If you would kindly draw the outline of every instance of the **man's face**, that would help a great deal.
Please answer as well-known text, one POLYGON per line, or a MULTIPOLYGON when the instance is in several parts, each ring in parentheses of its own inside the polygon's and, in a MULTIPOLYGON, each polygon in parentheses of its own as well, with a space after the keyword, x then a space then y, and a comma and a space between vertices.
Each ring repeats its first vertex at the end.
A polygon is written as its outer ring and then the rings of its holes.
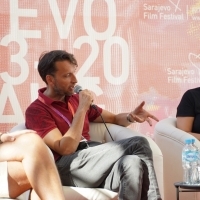
POLYGON ((72 64, 68 61, 67 60, 65 61, 58 61, 55 63, 56 67, 57 70, 53 76, 52 84, 51 85, 55 95, 61 96, 65 95, 70 96, 74 93, 74 87, 77 82, 77 80, 75 74, 77 67, 76 65, 72 64))

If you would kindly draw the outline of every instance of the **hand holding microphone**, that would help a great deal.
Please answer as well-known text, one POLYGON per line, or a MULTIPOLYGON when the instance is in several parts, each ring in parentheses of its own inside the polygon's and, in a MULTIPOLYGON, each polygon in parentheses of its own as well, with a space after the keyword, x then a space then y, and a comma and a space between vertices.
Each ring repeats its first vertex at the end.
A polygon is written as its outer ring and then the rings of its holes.
POLYGON ((76 85, 74 89, 74 92, 78 94, 79 94, 80 103, 82 103, 82 104, 90 106, 96 109, 96 107, 93 103, 93 98, 94 100, 92 93, 88 90, 87 89, 83 90, 83 89, 80 85, 76 85))

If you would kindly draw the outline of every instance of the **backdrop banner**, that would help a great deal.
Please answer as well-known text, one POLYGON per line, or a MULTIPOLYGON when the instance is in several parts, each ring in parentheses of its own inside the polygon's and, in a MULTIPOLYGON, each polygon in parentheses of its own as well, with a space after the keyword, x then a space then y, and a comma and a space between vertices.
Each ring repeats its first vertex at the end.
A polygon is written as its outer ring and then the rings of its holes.
MULTIPOLYGON (((115 113, 132 111, 142 100, 146 101, 145 108, 160 119, 175 116, 177 106, 183 93, 190 88, 198 87, 200 83, 200 50, 199 46, 200 36, 200 2, 196 0, 77 0, 0 0, 0 115, 1 131, 7 131, 16 124, 24 121, 24 114, 28 105, 37 98, 37 89, 45 86, 38 74, 37 69, 38 59, 42 52, 58 49, 65 50, 75 55, 79 65, 77 72, 78 84, 93 91, 95 96, 95 103, 110 111, 115 113)), ((143 134, 153 136, 155 121, 152 128, 147 123, 130 125, 130 126, 143 134)))

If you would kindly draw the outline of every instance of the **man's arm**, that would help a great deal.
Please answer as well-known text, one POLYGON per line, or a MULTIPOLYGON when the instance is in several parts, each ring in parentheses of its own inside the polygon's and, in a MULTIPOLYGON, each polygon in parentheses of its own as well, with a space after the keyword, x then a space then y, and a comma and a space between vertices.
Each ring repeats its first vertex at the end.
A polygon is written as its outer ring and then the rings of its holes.
MULTIPOLYGON (((111 123, 123 126, 127 126, 134 122, 137 122, 142 123, 146 121, 148 122, 150 126, 152 126, 152 122, 151 119, 156 120, 154 121, 159 121, 156 117, 151 114, 144 109, 143 108, 145 102, 143 102, 132 111, 128 113, 124 113, 116 114, 116 115, 108 111, 104 110, 102 112, 102 114, 101 114, 105 122, 110 123, 111 123), (132 122, 129 122, 130 121, 132 122)), ((98 118, 93 121, 95 122, 102 122, 102 121, 101 117, 98 117, 98 118)))
POLYGON ((86 113, 88 110, 92 102, 93 98, 91 94, 88 90, 83 90, 83 91, 79 93, 79 105, 73 119, 71 126, 65 134, 63 136, 61 133, 57 128, 52 130, 43 138, 45 143, 53 150, 61 155, 67 155, 75 152, 78 146, 81 139, 86 113))
POLYGON ((51 130, 43 139, 46 144, 53 150, 61 155, 67 155, 75 152, 81 139, 81 138, 84 122, 86 112, 77 110, 76 115, 75 113, 74 118, 70 128, 68 130, 64 135, 62 135, 58 128, 51 130))
POLYGON ((200 134, 192 132, 192 128, 194 120, 194 117, 177 117, 177 128, 182 130, 190 134, 199 140, 200 140, 200 134))

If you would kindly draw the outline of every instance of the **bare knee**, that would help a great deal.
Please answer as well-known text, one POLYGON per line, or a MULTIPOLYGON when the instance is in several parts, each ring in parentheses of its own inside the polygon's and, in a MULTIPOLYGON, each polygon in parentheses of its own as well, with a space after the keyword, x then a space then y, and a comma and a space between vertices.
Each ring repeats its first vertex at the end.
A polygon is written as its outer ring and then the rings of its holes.
POLYGON ((16 140, 23 142, 25 142, 27 144, 31 144, 35 142, 39 143, 43 141, 42 140, 40 137, 41 136, 39 136, 35 133, 25 133, 27 134, 23 134, 18 137, 17 138, 16 140))
POLYGON ((26 149, 33 148, 37 146, 37 147, 44 146, 44 142, 43 141, 37 134, 33 133, 27 133, 22 135, 18 137, 17 136, 16 142, 20 143, 21 145, 26 146, 26 149))
POLYGON ((26 134, 19 136, 16 140, 18 146, 22 149, 23 149, 23 153, 24 155, 28 154, 30 156, 33 154, 39 154, 45 151, 47 151, 47 148, 44 142, 43 141, 37 134, 33 133, 26 133, 26 134))

